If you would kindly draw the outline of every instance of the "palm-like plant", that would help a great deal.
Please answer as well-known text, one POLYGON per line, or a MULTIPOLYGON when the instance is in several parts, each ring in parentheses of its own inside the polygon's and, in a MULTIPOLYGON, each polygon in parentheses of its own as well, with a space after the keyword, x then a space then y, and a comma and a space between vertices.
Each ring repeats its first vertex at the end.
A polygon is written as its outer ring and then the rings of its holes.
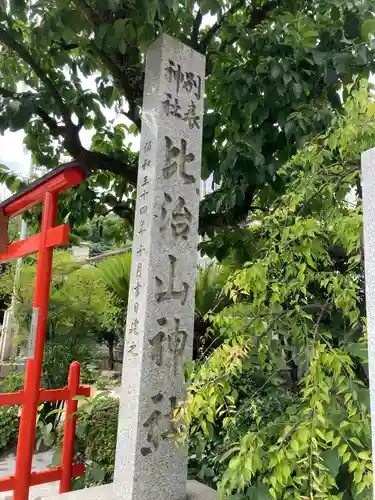
MULTIPOLYGON (((231 271, 230 268, 221 264, 213 263, 205 267, 198 269, 195 298, 194 346, 194 359, 201 356, 210 346, 214 347, 220 340, 210 329, 211 324, 207 316, 210 313, 218 313, 229 304, 229 299, 225 292, 225 285, 231 271)), ((129 294, 131 267, 131 254, 127 253, 123 255, 109 258, 98 266, 106 283, 108 288, 116 295, 123 308, 125 319, 129 294)))
POLYGON ((124 253, 126 254, 108 258, 98 266, 105 281, 108 288, 117 295, 118 299, 124 303, 124 307, 127 307, 129 293, 131 269, 131 253, 124 253))
POLYGON ((114 301, 116 304, 117 313, 113 310, 111 315, 102 326, 99 339, 103 343, 109 348, 109 368, 114 370, 114 348, 117 343, 121 339, 126 317, 130 285, 131 267, 131 254, 127 253, 122 255, 111 257, 101 263, 98 267, 109 291, 114 295, 114 301))

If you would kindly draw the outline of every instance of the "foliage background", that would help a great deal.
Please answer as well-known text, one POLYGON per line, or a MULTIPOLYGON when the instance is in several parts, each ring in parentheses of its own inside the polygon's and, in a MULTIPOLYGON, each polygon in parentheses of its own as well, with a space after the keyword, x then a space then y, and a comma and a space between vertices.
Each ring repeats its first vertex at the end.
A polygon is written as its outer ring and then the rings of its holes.
MULTIPOLYGON (((131 231, 134 213, 137 156, 129 145, 130 138, 140 132, 145 50, 162 31, 175 36, 207 56, 207 90, 203 137, 203 177, 211 175, 218 188, 201 202, 200 232, 210 237, 202 245, 203 250, 221 261, 227 258, 233 271, 227 287, 228 297, 220 297, 220 308, 201 308, 195 319, 201 339, 195 347, 196 357, 188 406, 181 409, 181 418, 191 425, 192 467, 206 482, 220 482, 224 498, 368 498, 372 476, 370 456, 363 264, 359 154, 374 144, 373 105, 364 83, 351 84, 354 75, 367 78, 374 69, 374 0, 283 0, 253 1, 201 0, 197 2, 106 0, 34 0, 0 1, 0 131, 25 131, 25 144, 39 166, 52 168, 66 155, 82 162, 94 175, 63 197, 58 219, 67 220, 84 235, 86 223, 113 211, 125 221, 121 231, 131 231), (94 132, 89 148, 83 145, 80 134, 83 128, 94 132), (103 109, 114 109, 123 120, 107 121, 103 109), (203 17, 207 14, 217 17, 211 26, 202 26, 203 17), (89 89, 86 78, 96 82, 89 89)), ((50 329, 51 346, 69 343, 69 350, 86 359, 97 333, 96 317, 103 318, 103 305, 92 298, 84 303, 87 319, 68 301, 79 283, 88 283, 88 276, 77 270, 69 274, 67 281, 56 279, 54 293, 56 307, 50 329)), ((0 180, 16 192, 21 181, 3 165, 0 180)), ((26 319, 31 298, 25 293, 23 314, 26 319)), ((96 275, 91 276, 94 291, 102 286, 96 275)), ((24 284, 32 283, 32 269, 24 274, 24 284)), ((40 214, 35 211, 33 220, 37 226, 40 214)), ((49 384, 58 384, 54 374, 49 384)))
MULTIPOLYGON (((204 0, 180 2, 176 0, 30 0, 2 0, 0 10, 0 131, 25 131, 25 145, 31 152, 35 163, 44 168, 52 168, 68 156, 80 162, 93 173, 88 180, 62 197, 60 217, 69 221, 72 226, 85 225, 88 220, 113 212, 123 219, 130 230, 133 225, 137 159, 130 144, 134 135, 140 133, 145 53, 150 44, 163 32, 177 38, 207 56, 207 85, 203 137, 203 177, 213 176, 217 189, 202 201, 199 231, 212 237, 204 245, 206 251, 222 259, 235 243, 248 256, 245 222, 249 216, 256 219, 285 189, 285 178, 274 174, 304 143, 306 139, 326 129, 335 110, 342 111, 341 89, 357 74, 367 78, 374 69, 374 44, 369 35, 374 32, 374 0, 204 0), (91 144, 83 145, 83 130, 92 130, 91 144), (116 112, 116 119, 106 119, 104 111, 116 112)), ((14 173, 2 165, 0 178, 12 190, 18 190, 21 182, 14 173)))
POLYGON ((360 153, 375 144, 374 102, 366 81, 357 81, 345 88, 350 95, 345 104, 345 114, 335 116, 329 129, 306 144, 278 174, 289 178, 287 192, 273 203, 269 212, 248 229, 248 243, 253 253, 253 258, 232 274, 227 285, 227 290, 234 303, 210 318, 224 340, 223 344, 195 366, 187 405, 178 413, 190 426, 190 437, 200 476, 214 483, 218 480, 224 498, 246 499, 250 498, 299 499, 309 498, 350 499, 370 498, 372 485, 371 439, 369 405, 362 234, 362 212, 360 174, 360 153))

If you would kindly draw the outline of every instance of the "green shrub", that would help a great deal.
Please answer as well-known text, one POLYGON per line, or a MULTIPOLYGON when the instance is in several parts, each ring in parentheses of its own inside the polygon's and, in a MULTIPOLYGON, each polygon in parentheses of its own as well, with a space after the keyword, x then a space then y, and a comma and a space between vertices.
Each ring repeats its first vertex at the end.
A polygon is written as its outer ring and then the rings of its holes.
POLYGON ((12 368, 8 375, 4 379, 0 381, 0 392, 5 393, 15 392, 23 388, 24 380, 24 375, 15 368, 12 368))
POLYGON ((87 385, 85 384, 91 385, 95 383, 98 378, 98 370, 96 365, 91 363, 84 363, 82 364, 81 365, 81 383, 87 385))
POLYGON ((114 387, 118 387, 121 383, 121 379, 115 378, 110 378, 107 376, 99 376, 95 382, 95 386, 97 390, 106 390, 110 389, 114 387))
POLYGON ((3 451, 10 447, 17 442, 17 439, 19 427, 19 420, 18 416, 19 406, 0 406, 0 451, 3 451))
POLYGON ((86 474, 84 478, 78 480, 79 487, 110 483, 113 479, 119 406, 119 400, 116 398, 100 395, 86 402, 79 410, 76 444, 76 455, 86 463, 86 474))
MULTIPOLYGON (((19 419, 18 414, 19 410, 19 406, 15 406, 0 406, 0 451, 5 450, 17 442, 17 439, 19 427, 19 419)), ((12 369, 6 378, 0 381, 0 391, 4 393, 15 392, 21 389, 23 385, 24 376, 15 369, 12 369)))
MULTIPOLYGON (((254 428, 256 422, 260 420, 264 426, 277 429, 276 424, 277 420, 295 400, 294 395, 287 391, 281 390, 281 380, 275 376, 273 382, 267 385, 267 379, 261 371, 250 367, 248 371, 229 379, 238 396, 238 405, 236 413, 232 420, 230 425, 224 425, 223 419, 219 413, 214 421, 208 425, 209 436, 207 436, 202 432, 192 435, 189 442, 189 452, 188 473, 189 479, 196 479, 214 488, 225 472, 227 463, 222 459, 223 455, 237 443, 245 432, 254 428)), ((240 500, 247 498, 242 496, 235 499, 240 500)))

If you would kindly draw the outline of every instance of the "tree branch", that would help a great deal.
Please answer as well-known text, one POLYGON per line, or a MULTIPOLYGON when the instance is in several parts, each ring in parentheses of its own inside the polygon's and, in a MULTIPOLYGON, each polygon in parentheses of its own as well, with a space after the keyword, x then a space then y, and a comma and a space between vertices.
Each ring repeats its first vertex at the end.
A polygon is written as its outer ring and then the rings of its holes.
POLYGON ((246 0, 240 0, 233 4, 228 11, 225 12, 218 21, 213 24, 213 25, 203 37, 200 43, 200 48, 201 52, 205 53, 209 44, 216 34, 225 23, 231 15, 235 14, 238 11, 246 4, 246 0))
POLYGON ((263 21, 267 16, 270 12, 274 10, 282 4, 282 0, 272 0, 262 6, 261 8, 253 10, 251 13, 251 18, 249 22, 246 26, 247 27, 251 29, 253 29, 263 21))
POLYGON ((36 113, 47 126, 49 129, 52 136, 56 138, 61 135, 63 135, 66 131, 66 127, 60 126, 58 124, 55 119, 48 115, 48 113, 43 110, 38 104, 36 107, 36 113))
POLYGON ((113 58, 107 53, 103 50, 96 46, 94 42, 89 46, 92 50, 100 59, 104 65, 106 65, 109 70, 112 74, 115 80, 117 80, 125 94, 125 97, 128 102, 129 106, 129 112, 125 113, 124 111, 125 116, 129 119, 140 129, 141 127, 141 120, 139 110, 137 109, 137 105, 133 96, 134 90, 131 86, 126 76, 126 72, 121 69, 113 58))
MULTIPOLYGON (((55 120, 48 115, 41 107, 36 106, 36 112, 47 125, 51 131, 51 135, 55 136, 62 135, 64 147, 75 160, 82 161, 89 168, 93 170, 102 169, 112 172, 127 178, 130 184, 136 185, 137 172, 123 163, 103 154, 89 151, 82 146, 79 136, 79 129, 71 120, 70 112, 52 81, 38 63, 23 45, 18 42, 7 32, 0 28, 0 42, 1 42, 20 56, 22 60, 28 64, 48 90, 55 101, 67 127, 59 127, 55 120)), ((14 98, 14 93, 8 92, 4 89, 4 96, 14 98)), ((87 5, 84 0, 77 0, 77 2, 82 2, 87 5)), ((115 67, 118 71, 119 69, 113 61, 115 67)))
MULTIPOLYGON (((250 13, 250 18, 249 22, 244 26, 251 30, 257 27, 267 16, 270 12, 281 6, 283 0, 270 0, 268 3, 264 4, 261 8, 252 10, 250 13)), ((235 36, 222 42, 217 52, 222 53, 228 45, 232 45, 234 43, 239 39, 239 35, 235 36)), ((209 57, 207 57, 206 72, 207 75, 211 74, 212 70, 212 59, 209 57)), ((220 25, 218 29, 220 29, 220 25)))
MULTIPOLYGON (((35 106, 35 112, 49 128, 52 136, 57 137, 62 134, 66 129, 65 127, 59 126, 55 119, 50 116, 46 111, 37 104, 35 106)), ((24 98, 28 99, 37 97, 38 95, 30 92, 24 93, 15 93, 10 90, 0 86, 0 96, 5 98, 17 100, 22 101, 24 98)))
POLYGON ((0 29, 0 42, 7 46, 11 50, 18 54, 23 61, 31 68, 48 90, 55 101, 67 126, 74 126, 71 120, 71 116, 68 108, 65 104, 60 94, 52 81, 39 64, 25 47, 14 39, 10 34, 1 28, 0 29))
MULTIPOLYGON (((116 174, 126 179, 129 184, 135 186, 137 181, 137 159, 136 157, 127 164, 110 156, 97 152, 90 151, 84 148, 81 144, 77 127, 73 130, 67 127, 59 126, 55 119, 49 115, 46 111, 36 104, 35 107, 35 112, 48 127, 52 136, 55 137, 61 136, 63 139, 63 144, 67 151, 74 159, 83 163, 87 169, 92 171, 103 170, 116 174)), ((36 94, 30 92, 22 93, 16 93, 6 88, 0 87, 0 96, 10 99, 21 100, 36 97, 36 94)))
POLYGON ((126 179, 131 186, 136 186, 137 180, 137 161, 127 163, 127 164, 122 161, 102 153, 88 150, 82 147, 80 154, 76 155, 75 159, 85 164, 86 168, 92 171, 104 170, 118 175, 126 179))
POLYGON ((13 98, 17 98, 17 93, 11 91, 11 90, 1 87, 0 88, 0 95, 3 97, 12 99, 13 98))
POLYGON ((213 228, 221 228, 225 226, 234 226, 238 227, 239 222, 245 222, 250 210, 260 210, 260 207, 251 207, 256 190, 256 186, 249 186, 245 193, 244 201, 241 205, 237 205, 225 212, 215 213, 204 213, 202 210, 199 219, 199 233, 204 236, 205 234, 209 235, 213 232, 213 228))
MULTIPOLYGON (((134 89, 130 83, 126 73, 118 64, 114 58, 104 50, 100 48, 93 42, 90 45, 91 50, 96 54, 104 65, 108 68, 115 80, 117 80, 125 94, 126 99, 129 105, 129 113, 124 113, 140 130, 141 126, 140 114, 134 95, 134 89)), ((86 0, 75 0, 76 6, 82 10, 87 20, 90 24, 92 29, 95 31, 98 25, 107 24, 105 19, 102 19, 98 13, 89 5, 87 4, 86 0)))
POLYGON ((99 25, 105 22, 95 10, 84 0, 76 0, 75 2, 78 7, 80 7, 83 12, 84 12, 87 19, 90 23, 93 29, 95 29, 97 25, 99 25))
POLYGON ((197 14, 193 22, 191 41, 192 47, 197 50, 199 50, 199 31, 202 21, 203 16, 200 10, 198 10, 197 14))

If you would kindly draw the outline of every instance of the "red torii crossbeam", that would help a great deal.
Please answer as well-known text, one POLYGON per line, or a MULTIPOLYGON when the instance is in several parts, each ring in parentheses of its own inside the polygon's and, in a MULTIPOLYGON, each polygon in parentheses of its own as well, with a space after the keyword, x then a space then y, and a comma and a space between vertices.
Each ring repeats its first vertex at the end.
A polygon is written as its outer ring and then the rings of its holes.
MULTIPOLYGON (((70 365, 68 386, 62 389, 44 390, 39 391, 39 402, 67 400, 64 431, 61 466, 56 467, 48 470, 37 472, 31 472, 29 476, 29 484, 26 483, 27 489, 27 499, 29 492, 29 487, 55 481, 60 481, 59 493, 70 492, 72 478, 82 476, 85 471, 84 464, 73 464, 74 446, 74 442, 76 426, 76 414, 78 403, 74 398, 79 395, 90 396, 90 388, 79 386, 80 374, 80 367, 79 363, 75 362, 70 365)), ((14 490, 14 498, 18 498, 17 495, 24 494, 25 487, 21 488, 17 480, 17 475, 6 477, 0 477, 0 492, 14 490)), ((0 394, 0 406, 13 405, 22 405, 24 401, 24 390, 13 393, 0 394)), ((17 456, 21 451, 17 449, 17 456)))
POLYGON ((57 210, 58 194, 81 183, 86 174, 79 163, 73 162, 62 166, 50 172, 0 204, 1 217, 0 224, 0 234, 1 246, 0 263, 33 253, 38 252, 33 308, 24 390, 17 393, 0 395, 0 404, 22 404, 22 410, 18 440, 15 476, 0 479, 0 491, 14 490, 13 500, 28 500, 30 486, 60 479, 60 493, 70 491, 71 476, 83 475, 83 465, 73 466, 72 462, 74 447, 75 417, 66 419, 61 467, 38 473, 31 473, 32 459, 36 430, 36 422, 38 403, 42 401, 67 400, 67 417, 73 415, 77 408, 77 402, 72 398, 76 395, 89 395, 89 389, 79 386, 79 363, 73 363, 69 373, 69 384, 67 388, 48 391, 41 390, 40 385, 48 311, 52 264, 53 248, 68 243, 69 225, 55 226, 57 210), (44 203, 40 233, 24 240, 7 245, 7 219, 18 215, 40 203, 44 203))

